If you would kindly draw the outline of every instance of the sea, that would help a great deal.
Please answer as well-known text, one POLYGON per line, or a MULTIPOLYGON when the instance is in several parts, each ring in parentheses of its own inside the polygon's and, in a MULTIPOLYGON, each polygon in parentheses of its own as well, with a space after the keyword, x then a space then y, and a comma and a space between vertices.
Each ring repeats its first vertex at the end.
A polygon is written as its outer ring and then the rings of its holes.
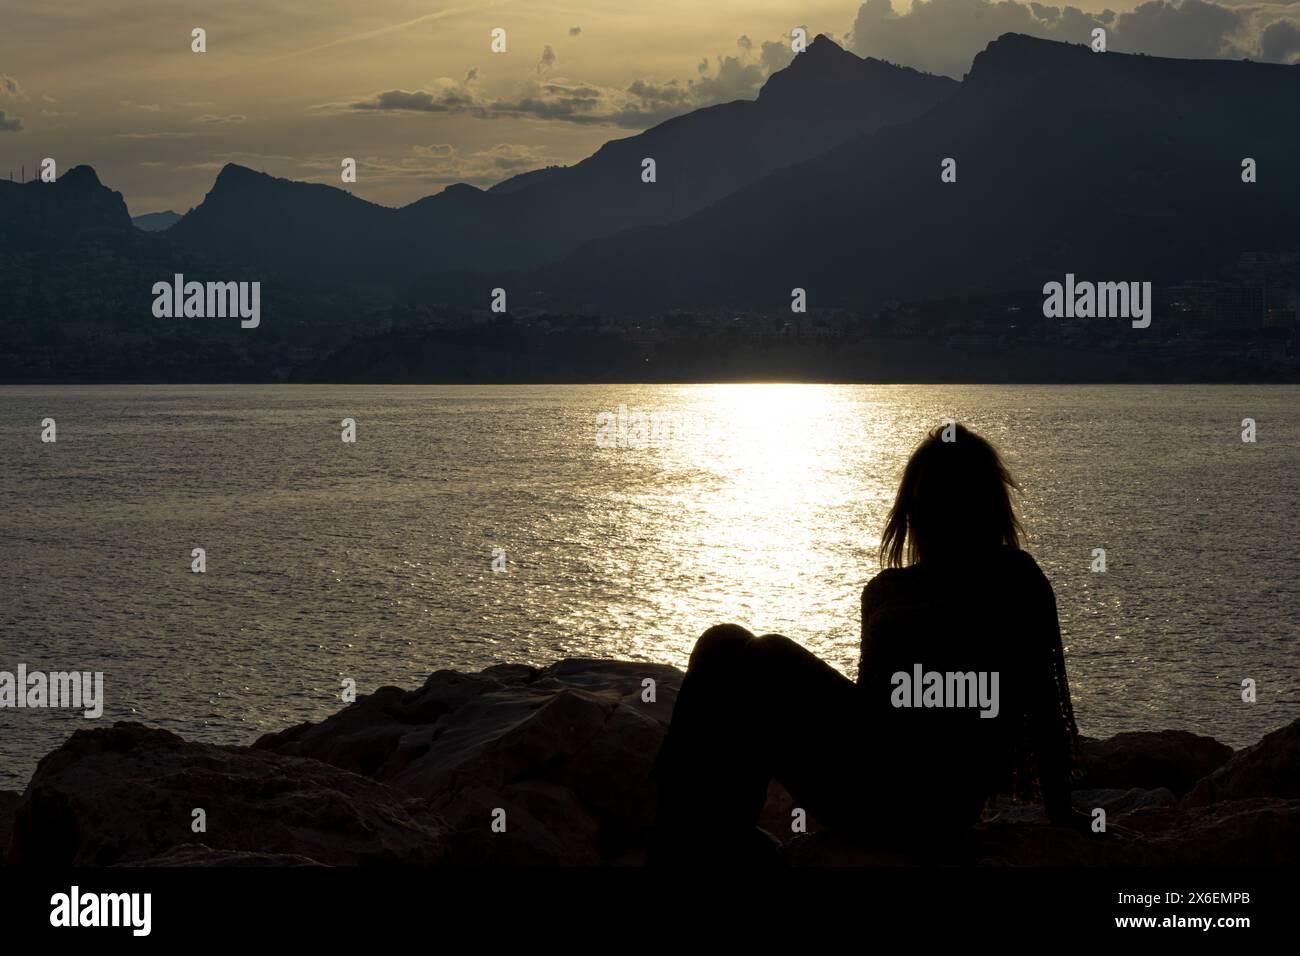
POLYGON ((965 423, 998 445, 1023 489, 1018 501, 1031 551, 1055 588, 1076 714, 1085 735, 1179 727, 1243 747, 1300 715, 1300 386, 863 386, 795 384, 550 386, 52 386, 0 388, 0 670, 103 672, 103 716, 90 720, 77 709, 0 709, 0 789, 23 789, 40 758, 77 730, 129 719, 212 743, 249 744, 261 734, 338 711, 346 681, 365 694, 386 685, 416 688, 434 671, 583 656, 685 665, 695 638, 711 624, 728 621, 794 638, 851 677, 859 654, 859 591, 878 570, 879 536, 910 449, 945 418, 965 423))

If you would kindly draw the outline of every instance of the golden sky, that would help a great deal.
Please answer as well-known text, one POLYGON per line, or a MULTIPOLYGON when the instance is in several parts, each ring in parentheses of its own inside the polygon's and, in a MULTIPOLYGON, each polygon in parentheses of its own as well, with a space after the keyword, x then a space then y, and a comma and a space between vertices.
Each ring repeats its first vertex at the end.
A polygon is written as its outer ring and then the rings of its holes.
POLYGON ((358 160, 357 195, 398 206, 462 180, 484 187, 523 170, 582 159, 609 139, 630 135, 668 116, 710 103, 753 97, 767 72, 788 60, 789 51, 762 46, 787 40, 794 25, 824 33, 855 50, 959 77, 962 65, 1005 25, 1017 26, 982 0, 937 0, 905 19, 907 0, 895 0, 893 13, 849 40, 859 14, 886 0, 570 0, 484 0, 433 2, 410 0, 110 0, 0 0, 0 177, 50 155, 62 171, 81 163, 93 165, 106 184, 123 192, 133 215, 169 208, 182 212, 201 200, 221 166, 233 161, 288 178, 338 183, 341 158, 358 160), (491 30, 507 30, 507 53, 490 52, 491 30), (191 53, 191 29, 207 31, 207 53, 191 53), (947 22, 958 34, 938 36, 947 22))

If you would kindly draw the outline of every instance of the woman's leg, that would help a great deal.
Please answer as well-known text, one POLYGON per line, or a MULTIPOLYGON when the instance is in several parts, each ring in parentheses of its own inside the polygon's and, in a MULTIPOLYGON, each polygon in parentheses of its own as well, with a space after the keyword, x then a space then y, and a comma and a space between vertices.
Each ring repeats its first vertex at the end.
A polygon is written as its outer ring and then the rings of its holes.
POLYGON ((709 629, 696 644, 655 769, 659 800, 654 859, 733 859, 740 862, 757 848, 755 823, 764 804, 769 781, 776 776, 814 817, 834 810, 860 775, 855 762, 866 759, 860 748, 861 729, 855 684, 791 640, 775 635, 756 637, 736 625, 723 625, 709 629))

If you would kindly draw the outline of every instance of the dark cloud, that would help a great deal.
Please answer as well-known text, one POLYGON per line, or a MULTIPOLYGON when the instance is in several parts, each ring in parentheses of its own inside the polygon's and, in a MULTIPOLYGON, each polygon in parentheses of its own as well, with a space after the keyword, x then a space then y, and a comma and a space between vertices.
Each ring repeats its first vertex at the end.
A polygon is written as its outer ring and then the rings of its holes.
POLYGON ((581 34, 582 30, 581 26, 574 26, 569 28, 568 33, 569 36, 577 36, 581 34))
POLYGON ((685 105, 691 103, 691 95, 689 89, 675 80, 671 80, 663 84, 657 84, 643 80, 636 80, 626 88, 628 92, 639 99, 649 103, 659 103, 667 105, 685 105))
POLYGON ((18 117, 9 117, 4 110, 0 110, 0 132, 15 132, 23 129, 23 121, 18 117))
POLYGON ((381 92, 371 100, 352 103, 349 108, 357 110, 395 111, 408 111, 434 113, 452 113, 472 110, 478 106, 471 94, 462 87, 445 87, 432 92, 423 90, 412 91, 394 90, 381 92))
POLYGON ((1231 38, 1249 22, 1249 12, 1197 0, 1184 0, 1179 4, 1158 0, 1141 4, 1130 13, 1120 15, 1114 27, 1110 44, 1112 48, 1161 56, 1193 58, 1212 58, 1244 52, 1232 44, 1231 38))
POLYGON ((0 74, 0 93, 10 96, 17 97, 22 96, 22 90, 15 78, 6 74, 0 74))
POLYGON ((557 57, 550 45, 546 45, 543 51, 537 67, 539 73, 546 72, 554 68, 557 61, 557 57))
POLYGON ((737 44, 741 49, 748 50, 752 49, 753 45, 753 41, 746 35, 743 35, 737 39, 737 44))
POLYGON ((1260 43, 1262 57, 1271 62, 1290 62, 1296 53, 1300 53, 1300 29, 1295 22, 1288 20, 1279 20, 1272 23, 1262 31, 1260 43))

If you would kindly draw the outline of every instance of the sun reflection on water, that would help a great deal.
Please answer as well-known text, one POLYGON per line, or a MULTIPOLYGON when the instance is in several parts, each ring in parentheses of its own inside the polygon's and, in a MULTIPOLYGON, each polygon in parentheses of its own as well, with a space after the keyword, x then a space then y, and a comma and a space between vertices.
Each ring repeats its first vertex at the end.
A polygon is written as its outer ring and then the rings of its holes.
MULTIPOLYGON (((868 488, 875 470, 894 478, 891 469, 860 468, 879 456, 884 420, 861 419, 862 401, 848 401, 843 389, 835 386, 780 384, 728 384, 682 388, 676 398, 682 411, 678 429, 657 456, 658 474, 634 507, 651 552, 673 556, 667 579, 646 576, 659 626, 647 621, 654 633, 666 622, 677 629, 671 640, 681 664, 699 632, 720 620, 736 621, 761 633, 781 631, 800 641, 809 633, 824 635, 810 646, 849 670, 857 650, 856 595, 875 569, 874 556, 888 488, 868 488), (860 514, 859 521, 826 520, 830 511, 860 514)), ((662 660, 663 633, 652 638, 662 660)))

